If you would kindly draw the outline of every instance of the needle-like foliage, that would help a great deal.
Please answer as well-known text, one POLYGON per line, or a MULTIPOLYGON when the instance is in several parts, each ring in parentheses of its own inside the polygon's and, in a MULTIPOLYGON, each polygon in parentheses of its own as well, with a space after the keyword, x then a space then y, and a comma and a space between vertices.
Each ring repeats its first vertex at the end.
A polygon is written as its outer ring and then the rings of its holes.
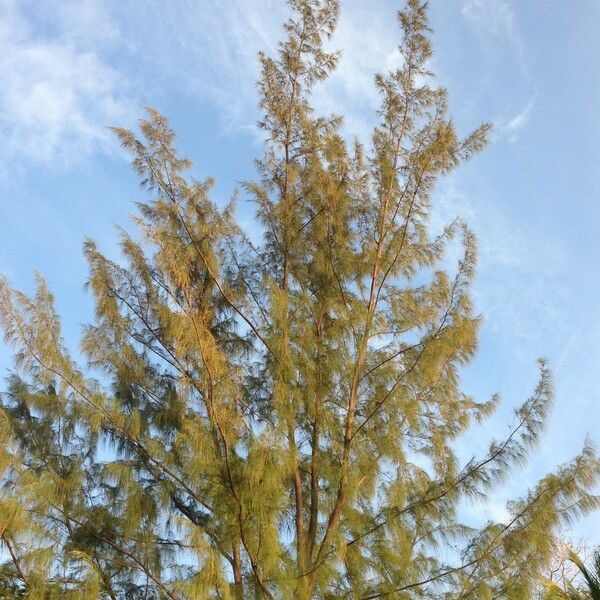
POLYGON ((377 125, 368 145, 343 138, 340 117, 320 117, 311 106, 311 91, 335 69, 339 57, 324 46, 334 31, 339 11, 337 0, 289 0, 291 15, 276 56, 260 55, 259 95, 266 145, 255 180, 244 184, 244 192, 254 203, 262 243, 254 244, 236 222, 234 204, 219 208, 211 198, 211 180, 190 178, 191 162, 177 154, 174 134, 165 117, 151 109, 140 123, 140 134, 115 128, 149 197, 134 217, 141 235, 121 234, 122 261, 109 260, 91 240, 84 243, 97 319, 84 330, 81 346, 85 367, 72 358, 64 345, 52 295, 41 278, 31 298, 0 282, 0 320, 7 342, 15 348, 15 371, 1 400, 0 589, 6 598, 55 599, 307 599, 527 598, 552 551, 554 528, 598 506, 591 492, 600 466, 590 447, 508 506, 506 519, 475 530, 459 520, 459 507, 484 500, 524 462, 539 438, 552 400, 551 375, 541 361, 539 386, 516 413, 513 429, 482 455, 461 463, 454 442, 496 409, 497 398, 480 403, 461 391, 460 370, 475 354, 479 321, 469 296, 476 263, 476 239, 458 219, 434 236, 429 221, 436 182, 485 147, 488 124, 461 138, 448 115, 447 94, 429 71, 431 51, 425 2, 410 0, 400 15, 402 65, 374 79, 381 100, 377 125), (454 271, 446 266, 447 245, 462 242, 463 254, 454 271))

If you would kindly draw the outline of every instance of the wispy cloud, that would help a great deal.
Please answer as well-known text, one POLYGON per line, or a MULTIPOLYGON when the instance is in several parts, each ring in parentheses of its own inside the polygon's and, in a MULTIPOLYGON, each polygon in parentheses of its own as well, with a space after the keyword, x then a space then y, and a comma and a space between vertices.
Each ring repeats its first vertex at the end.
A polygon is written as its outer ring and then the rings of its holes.
MULTIPOLYGON (((131 0, 115 9, 124 30, 124 36, 144 51, 142 60, 162 78, 176 80, 195 95, 217 105, 225 125, 231 128, 253 128, 258 118, 256 83, 258 69, 257 52, 262 50, 272 55, 277 51, 277 42, 285 35, 281 25, 290 13, 284 3, 279 0, 240 0, 229 3, 212 0, 202 2, 172 1, 165 13, 163 3, 156 0, 131 0), (154 43, 142 45, 142 39, 151 37, 154 43), (176 28, 177 36, 171 34, 176 28)), ((378 99, 373 87, 373 78, 376 72, 386 70, 398 64, 400 59, 397 47, 400 37, 393 6, 354 2, 343 2, 339 26, 328 47, 333 50, 342 49, 342 57, 338 68, 329 81, 316 89, 314 101, 319 111, 345 115, 347 132, 364 137, 375 117, 378 99)))
POLYGON ((518 139, 519 132, 526 126, 529 121, 531 112, 534 106, 534 101, 532 98, 523 108, 506 123, 504 130, 508 136, 508 140, 512 143, 518 139))
POLYGON ((490 37, 503 39, 509 45, 516 56, 519 69, 526 80, 530 80, 529 69, 525 57, 523 43, 517 27, 515 13, 510 3, 506 0, 463 0, 462 10, 463 16, 487 38, 492 43, 490 37))
POLYGON ((157 0, 130 0, 112 7, 129 45, 136 69, 142 72, 144 86, 155 86, 149 93, 159 100, 175 86, 178 92, 211 103, 217 107, 223 125, 236 129, 255 125, 258 115, 255 83, 258 66, 257 54, 259 50, 274 53, 279 38, 283 35, 281 25, 287 13, 285 3, 273 0, 241 0, 236 2, 171 0, 166 11, 164 2, 157 0))
POLYGON ((530 113, 532 108, 533 108, 534 102, 532 99, 522 110, 507 123, 506 128, 508 130, 511 132, 515 132, 519 131, 522 127, 526 125, 529 120, 530 113))
MULTIPOLYGON (((446 223, 458 216, 464 218, 478 236, 479 261, 478 276, 474 289, 475 304, 483 314, 491 316, 488 328, 498 340, 516 340, 520 342, 515 348, 515 354, 519 354, 519 348, 536 348, 542 352, 541 341, 546 337, 546 328, 550 326, 564 340, 571 334, 567 315, 573 296, 569 290, 557 285, 557 281, 568 265, 566 250, 558 240, 539 235, 531 236, 528 226, 507 218, 501 207, 494 202, 494 198, 478 197, 475 202, 464 190, 459 175, 454 175, 441 182, 434 207, 433 228, 437 231, 446 223), (538 299, 553 297, 553 302, 540 303, 538 299)), ((447 259, 447 267, 452 268, 460 255, 461 247, 452 247, 447 259)))
MULTIPOLYGON (((71 164, 97 151, 112 151, 114 145, 104 125, 131 122, 145 101, 160 107, 172 87, 217 106, 224 128, 254 130, 259 116, 256 95, 257 54, 260 49, 273 54, 283 33, 281 25, 289 11, 280 0, 240 0, 236 2, 173 0, 167 10, 159 0, 131 0, 121 3, 92 0, 64 0, 58 4, 49 0, 6 0, 0 3, 0 85, 4 91, 0 100, 0 131, 6 143, 0 151, 0 168, 13 158, 57 165, 71 164)), ((343 50, 339 67, 328 82, 316 90, 314 99, 319 112, 344 114, 346 133, 368 140, 379 100, 372 84, 374 73, 396 67, 401 60, 397 48, 400 36, 392 6, 344 2, 339 27, 329 47, 343 50)))
POLYGON ((514 36, 514 14, 508 3, 503 0, 464 0, 462 11, 465 17, 490 33, 501 35, 514 36))
POLYGON ((131 103, 124 92, 125 86, 122 76, 87 45, 94 36, 100 34, 102 27, 110 29, 91 2, 82 2, 74 13, 67 12, 61 3, 50 17, 51 3, 31 3, 8 0, 0 4, 0 74, 0 131, 3 138, 0 161, 5 169, 11 160, 28 161, 55 166, 64 166, 81 160, 97 149, 108 150, 113 144, 104 126, 124 119, 130 111, 131 103))
POLYGON ((490 93, 494 97, 489 99, 490 103, 505 100, 505 106, 500 108, 493 137, 513 143, 517 141, 520 132, 528 123, 535 104, 535 89, 531 81, 522 38, 520 34, 516 15, 510 0, 462 0, 462 14, 479 38, 479 43, 486 49, 490 93), (517 112, 515 112, 514 97, 517 89, 528 99, 517 112), (511 95, 503 94, 506 85, 506 76, 511 78, 511 95))
POLYGON ((318 89, 315 100, 319 109, 325 112, 344 114, 346 134, 354 136, 368 142, 371 130, 376 121, 380 98, 373 84, 375 73, 382 73, 397 68, 402 60, 398 48, 400 37, 399 25, 395 19, 395 13, 388 3, 377 9, 369 3, 343 3, 338 28, 330 46, 335 49, 341 49, 341 58, 338 67, 322 88, 318 89))

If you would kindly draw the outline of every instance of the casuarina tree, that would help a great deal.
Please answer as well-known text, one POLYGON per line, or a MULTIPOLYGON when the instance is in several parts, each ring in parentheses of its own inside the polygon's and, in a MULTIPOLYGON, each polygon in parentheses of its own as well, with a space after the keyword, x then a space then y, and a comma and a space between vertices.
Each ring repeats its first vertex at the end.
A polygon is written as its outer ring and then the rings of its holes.
POLYGON ((165 117, 149 108, 138 133, 115 128, 147 195, 134 218, 137 234, 121 233, 122 260, 107 259, 92 240, 84 243, 96 320, 83 331, 79 353, 72 357, 63 341, 52 295, 42 278, 31 298, 1 282, 0 317, 7 343, 15 349, 15 367, 2 396, 0 530, 2 545, 0 580, 4 597, 49 598, 291 599, 528 598, 551 555, 555 528, 599 504, 591 492, 600 466, 589 445, 573 461, 532 485, 530 492, 508 504, 506 518, 475 529, 459 519, 465 502, 482 502, 521 465, 538 440, 552 400, 551 375, 542 361, 538 387, 516 412, 512 430, 481 455, 465 461, 457 454, 455 442, 495 410, 498 400, 477 401, 462 391, 460 373, 475 354, 480 320, 469 297, 476 263, 475 237, 460 219, 435 232, 430 223, 437 182, 485 147, 487 124, 461 138, 448 115, 447 94, 430 72, 431 51, 425 2, 410 0, 399 15, 401 67, 374 79, 381 103, 370 141, 347 139, 341 117, 317 114, 310 94, 335 68, 340 55, 327 49, 340 11, 336 0, 289 0, 291 15, 275 56, 260 55, 259 95, 265 146, 254 181, 245 182, 239 195, 255 206, 256 227, 249 233, 236 222, 235 202, 223 207, 211 199, 212 179, 190 176, 191 162, 175 150, 175 135, 165 117), (454 269, 447 247, 463 252, 454 269))

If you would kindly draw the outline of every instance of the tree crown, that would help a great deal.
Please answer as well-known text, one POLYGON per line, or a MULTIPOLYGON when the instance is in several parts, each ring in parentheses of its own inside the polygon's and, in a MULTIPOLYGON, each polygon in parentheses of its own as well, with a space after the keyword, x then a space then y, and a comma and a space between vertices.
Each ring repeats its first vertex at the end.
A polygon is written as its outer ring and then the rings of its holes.
POLYGON ((461 464, 453 442, 494 410, 499 399, 479 402, 462 392, 459 371, 475 354, 479 321, 469 296, 477 257, 474 235, 459 219, 434 236, 429 221, 436 182, 485 147, 487 123, 461 138, 448 115, 447 94, 429 71, 431 48, 425 2, 410 0, 400 14, 402 66, 374 79, 380 98, 379 121, 368 144, 343 139, 340 118, 316 115, 310 93, 337 66, 338 54, 325 51, 323 41, 334 33, 339 10, 337 0, 289 0, 291 15, 276 56, 260 55, 259 97, 266 143, 256 180, 243 184, 264 234, 261 244, 253 244, 235 220, 235 203, 219 208, 211 198, 212 180, 189 177, 191 163, 175 151, 175 134, 164 116, 149 108, 139 134, 115 128, 148 195, 135 218, 141 237, 121 233, 122 262, 109 261, 91 240, 84 243, 97 319, 83 333, 80 349, 88 365, 79 367, 64 345, 52 295, 41 278, 33 299, 11 288, 4 279, 0 286, 0 321, 17 360, 0 410, 2 493, 0 497, 0 535, 8 556, 0 572, 4 593, 31 598, 299 598, 516 598, 526 598, 551 552, 555 526, 598 506, 590 491, 598 475, 598 461, 590 447, 508 506, 509 519, 474 530, 458 520, 458 508, 463 500, 481 501, 521 463, 538 440, 552 399, 551 376, 542 360, 538 387, 516 412, 513 430, 482 456, 461 464), (454 273, 442 267, 446 249, 458 236, 464 251, 454 273))

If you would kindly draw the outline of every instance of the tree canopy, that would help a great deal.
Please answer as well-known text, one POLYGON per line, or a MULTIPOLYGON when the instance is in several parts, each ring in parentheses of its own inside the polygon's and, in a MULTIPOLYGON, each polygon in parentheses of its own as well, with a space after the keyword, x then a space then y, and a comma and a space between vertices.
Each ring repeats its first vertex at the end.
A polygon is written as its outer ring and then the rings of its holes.
POLYGON ((476 529, 458 519, 463 502, 483 502, 525 461, 543 429, 553 396, 550 371, 541 360, 539 385, 517 411, 509 435, 491 443, 488 452, 461 463, 454 442, 495 411, 499 398, 479 401, 462 392, 460 372, 476 353, 479 319, 470 297, 476 262, 476 240, 460 218, 435 233, 430 221, 436 183, 485 147, 488 124, 462 137, 448 115, 448 94, 430 71, 431 48, 426 3, 410 0, 399 14, 401 67, 374 77, 381 104, 369 143, 344 137, 341 116, 320 116, 311 105, 311 92, 334 71, 340 55, 326 50, 340 13, 337 0, 289 0, 291 14, 276 55, 261 54, 258 89, 265 145, 255 180, 244 183, 241 195, 253 202, 259 235, 250 237, 236 221, 235 201, 224 207, 211 200, 212 179, 190 176, 191 161, 177 154, 174 132, 163 115, 149 108, 137 132, 115 128, 147 195, 134 218, 138 234, 121 233, 122 261, 109 260, 90 239, 84 245, 96 315, 82 335, 79 359, 66 348, 51 292, 41 277, 32 298, 0 282, 0 321, 7 341, 15 350, 15 367, 1 400, 0 591, 7 598, 299 599, 528 599, 552 551, 556 527, 599 506, 592 490, 600 467, 591 446, 507 506, 507 519, 476 529), (454 243, 464 249, 454 271, 448 265, 447 248, 454 243))

